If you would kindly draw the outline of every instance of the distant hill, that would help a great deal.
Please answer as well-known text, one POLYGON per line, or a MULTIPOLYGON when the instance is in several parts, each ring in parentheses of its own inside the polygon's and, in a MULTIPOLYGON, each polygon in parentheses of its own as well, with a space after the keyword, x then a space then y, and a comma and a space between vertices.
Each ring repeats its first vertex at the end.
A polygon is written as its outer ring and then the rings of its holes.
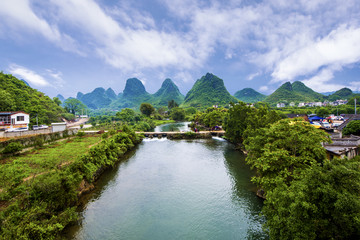
POLYGON ((347 88, 343 88, 339 90, 328 96, 328 100, 331 101, 333 101, 341 99, 348 99, 352 98, 355 94, 353 93, 351 89, 347 88))
POLYGON ((146 90, 144 86, 140 80, 136 78, 131 78, 127 80, 123 93, 119 95, 117 99, 111 103, 110 108, 114 109, 131 108, 138 109, 142 102, 147 102, 151 103, 153 99, 153 97, 146 90))
POLYGON ((43 93, 37 90, 32 88, 22 81, 18 79, 10 74, 5 74, 0 71, 0 111, 23 111, 30 114, 30 120, 33 125, 36 122, 35 117, 38 116, 38 122, 42 124, 49 124, 53 122, 61 121, 61 115, 66 112, 62 107, 58 106, 51 98, 47 96, 43 93))
POLYGON ((108 98, 112 99, 116 99, 117 97, 117 96, 113 89, 112 88, 108 88, 105 92, 105 94, 108 98))
POLYGON ((180 105, 184 100, 184 97, 180 92, 178 88, 172 80, 168 78, 164 80, 160 89, 154 94, 153 95, 153 103, 154 105, 163 106, 167 106, 169 101, 173 100, 180 105))
POLYGON ((62 102, 66 101, 65 100, 65 98, 60 94, 59 93, 56 97, 62 102))
POLYGON ((234 95, 238 100, 248 103, 253 103, 257 102, 262 101, 266 98, 266 95, 260 93, 251 88, 245 88, 241 90, 236 92, 234 95))
POLYGON ((106 108, 111 104, 112 100, 106 93, 105 89, 100 87, 95 89, 90 93, 84 94, 83 95, 79 92, 77 95, 77 99, 81 101, 88 107, 92 109, 95 109, 106 108))
POLYGON ((204 108, 209 107, 215 105, 223 106, 227 106, 231 102, 236 102, 238 101, 235 97, 231 96, 225 87, 223 80, 212 74, 208 73, 200 79, 197 80, 192 88, 187 94, 181 107, 189 107, 204 108))
POLYGON ((269 104, 274 106, 278 103, 282 102, 288 104, 292 102, 296 103, 303 102, 307 102, 320 101, 324 100, 324 95, 321 94, 314 91, 301 82, 297 81, 293 83, 287 82, 282 85, 274 92, 270 95, 264 99, 264 101, 269 103, 269 104))

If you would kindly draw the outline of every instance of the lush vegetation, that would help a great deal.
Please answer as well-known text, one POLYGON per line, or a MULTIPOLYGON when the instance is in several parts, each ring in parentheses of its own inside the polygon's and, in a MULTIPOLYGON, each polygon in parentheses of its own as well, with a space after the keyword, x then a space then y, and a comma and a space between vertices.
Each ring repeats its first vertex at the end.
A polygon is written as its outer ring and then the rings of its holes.
POLYGON ((359 195, 360 189, 360 157, 356 159, 335 159, 331 161, 324 160, 322 164, 316 164, 305 169, 296 176, 290 185, 283 182, 279 182, 273 191, 268 191, 266 197, 265 205, 263 212, 267 219, 266 225, 271 239, 360 239, 360 199, 359 195))
POLYGON ((239 100, 246 103, 253 103, 263 101, 266 97, 266 95, 260 93, 251 88, 245 88, 241 90, 236 92, 234 95, 234 97, 235 97, 239 100))
POLYGON ((42 93, 28 86, 27 84, 11 75, 0 72, 0 111, 23 111, 30 114, 30 120, 31 124, 36 124, 36 116, 39 124, 49 124, 52 122, 57 122, 61 120, 61 117, 66 116, 66 111, 50 98, 42 93))
POLYGON ((240 103, 232 104, 224 121, 223 127, 226 132, 225 137, 231 142, 239 144, 243 144, 244 140, 249 136, 253 135, 261 131, 260 129, 265 127, 270 124, 275 122, 282 117, 274 111, 269 109, 267 105, 259 104, 255 107, 251 107, 247 105, 243 102, 238 102, 240 103))
POLYGON ((101 143, 96 144, 101 138, 93 137, 88 138, 78 137, 67 143, 59 142, 57 146, 52 145, 35 153, 8 160, 5 164, 1 164, 1 188, 0 195, 2 200, 6 200, 8 205, 0 214, 0 239, 56 239, 65 226, 77 220, 78 216, 75 211, 79 193, 87 185, 94 181, 105 168, 113 166, 125 153, 141 141, 141 138, 124 125, 119 134, 112 130, 113 136, 109 136, 109 132, 103 135, 101 143), (92 144, 96 145, 89 149, 92 144))
POLYGON ((181 106, 185 108, 188 107, 194 107, 203 110, 214 105, 223 106, 223 107, 228 106, 230 102, 236 102, 238 101, 235 97, 231 96, 225 87, 223 80, 212 74, 208 73, 200 79, 196 81, 196 82, 192 88, 187 94, 184 100, 184 102, 181 106))
POLYGON ((264 203, 263 212, 267 220, 264 227, 269 234, 271 239, 358 239, 360 235, 360 199, 359 195, 360 185, 360 157, 351 160, 345 159, 336 159, 329 161, 325 150, 322 146, 322 142, 330 142, 330 138, 324 131, 316 129, 302 119, 285 119, 279 120, 279 115, 263 106, 252 108, 241 102, 232 106, 229 110, 225 120, 226 134, 227 138, 236 143, 244 144, 244 148, 248 154, 246 160, 251 167, 256 170, 256 175, 251 179, 259 188, 258 194, 266 199, 264 203))
POLYGON ((351 135, 351 134, 360 136, 360 120, 354 120, 347 124, 347 125, 343 130, 343 132, 342 130, 343 135, 351 135))

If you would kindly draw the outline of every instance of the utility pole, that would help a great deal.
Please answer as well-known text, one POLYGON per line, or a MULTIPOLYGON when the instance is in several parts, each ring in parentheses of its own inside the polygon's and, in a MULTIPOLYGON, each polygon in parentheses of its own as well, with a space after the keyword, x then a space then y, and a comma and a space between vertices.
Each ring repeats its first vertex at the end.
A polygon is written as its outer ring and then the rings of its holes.
POLYGON ((357 100, 355 96, 354 100, 355 104, 355 114, 357 114, 356 104, 356 100, 357 100))
POLYGON ((38 114, 36 114, 36 124, 38 127, 38 114))

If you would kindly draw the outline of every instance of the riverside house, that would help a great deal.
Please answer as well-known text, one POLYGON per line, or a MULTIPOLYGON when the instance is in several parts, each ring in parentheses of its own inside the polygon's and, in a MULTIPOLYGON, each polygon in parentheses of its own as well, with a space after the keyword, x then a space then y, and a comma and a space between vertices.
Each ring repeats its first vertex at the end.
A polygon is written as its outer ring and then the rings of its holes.
POLYGON ((28 129, 29 122, 30 122, 29 118, 29 114, 26 113, 21 111, 17 111, 19 112, 0 112, 0 129, 2 130, 15 129, 20 128, 24 128, 28 129))

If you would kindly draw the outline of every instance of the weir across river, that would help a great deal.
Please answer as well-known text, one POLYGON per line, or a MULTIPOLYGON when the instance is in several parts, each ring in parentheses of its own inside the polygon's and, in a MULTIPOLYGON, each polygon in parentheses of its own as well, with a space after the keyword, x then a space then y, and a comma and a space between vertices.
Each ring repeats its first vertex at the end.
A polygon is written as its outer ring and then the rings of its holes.
POLYGON ((142 134, 147 138, 162 138, 177 139, 196 138, 198 139, 203 138, 203 139, 210 138, 213 136, 219 137, 223 137, 225 133, 224 131, 202 131, 198 132, 150 132, 138 132, 136 133, 142 134))

